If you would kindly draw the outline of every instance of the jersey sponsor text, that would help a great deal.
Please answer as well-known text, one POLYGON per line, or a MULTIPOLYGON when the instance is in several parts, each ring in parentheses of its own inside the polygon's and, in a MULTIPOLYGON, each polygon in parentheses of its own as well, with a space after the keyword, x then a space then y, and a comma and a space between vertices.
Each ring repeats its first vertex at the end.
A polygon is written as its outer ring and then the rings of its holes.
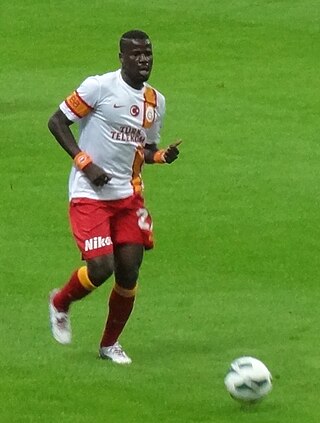
POLYGON ((111 131, 111 135, 113 140, 131 142, 144 144, 145 140, 145 136, 142 133, 140 129, 138 129, 128 126, 122 126, 121 128, 120 126, 120 131, 111 131))

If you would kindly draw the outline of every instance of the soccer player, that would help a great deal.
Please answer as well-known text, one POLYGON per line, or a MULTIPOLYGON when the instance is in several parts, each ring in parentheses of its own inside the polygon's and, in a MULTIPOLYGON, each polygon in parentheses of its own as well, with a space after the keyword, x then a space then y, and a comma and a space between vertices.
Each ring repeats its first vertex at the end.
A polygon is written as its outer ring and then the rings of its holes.
POLYGON ((161 125, 165 111, 165 97, 147 83, 152 69, 153 59, 152 46, 149 36, 141 30, 133 30, 121 35, 119 57, 122 67, 116 71, 89 77, 60 104, 59 108, 49 120, 48 126, 57 141, 73 160, 69 181, 69 216, 74 237, 86 264, 75 271, 64 286, 51 292, 49 304, 50 320, 53 337, 61 344, 69 344, 71 340, 71 330, 69 312, 72 303, 85 297, 102 284, 114 273, 115 282, 109 298, 107 319, 100 343, 99 357, 121 364, 130 364, 131 360, 117 341, 133 309, 137 287, 137 282, 144 251, 153 247, 152 221, 142 196, 143 185, 141 177, 143 163, 171 163, 178 158, 180 140, 163 149, 158 149, 161 125), (69 127, 75 122, 79 122, 79 138, 78 143, 69 127))

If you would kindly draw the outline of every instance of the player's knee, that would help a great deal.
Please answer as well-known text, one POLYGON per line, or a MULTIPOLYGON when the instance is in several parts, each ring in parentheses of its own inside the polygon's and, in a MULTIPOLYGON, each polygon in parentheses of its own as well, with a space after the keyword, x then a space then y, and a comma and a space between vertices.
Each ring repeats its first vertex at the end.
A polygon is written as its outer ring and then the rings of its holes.
POLYGON ((139 274, 139 270, 142 262, 143 256, 143 246, 136 244, 126 244, 117 246, 115 253, 115 274, 116 282, 121 286, 126 289, 133 289, 137 282, 139 274))
POLYGON ((90 280, 95 286, 99 286, 103 284, 112 274, 114 270, 113 258, 110 256, 105 256, 92 259, 87 262, 88 270, 88 275, 90 280))
POLYGON ((113 271, 109 266, 95 266, 91 268, 88 265, 88 274, 89 278, 93 285, 97 286, 97 287, 101 285, 112 275, 113 271))
POLYGON ((116 272, 116 280, 119 285, 126 289, 133 289, 135 286, 137 282, 139 274, 139 269, 138 267, 133 269, 127 270, 121 270, 116 272))

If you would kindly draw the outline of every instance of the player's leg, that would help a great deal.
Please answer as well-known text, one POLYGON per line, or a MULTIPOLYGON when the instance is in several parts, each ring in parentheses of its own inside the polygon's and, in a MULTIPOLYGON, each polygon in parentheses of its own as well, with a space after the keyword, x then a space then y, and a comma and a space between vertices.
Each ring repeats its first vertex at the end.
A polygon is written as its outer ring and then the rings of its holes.
POLYGON ((69 280, 54 296, 53 303, 57 310, 65 312, 69 312, 70 304, 85 297, 102 284, 112 275, 114 263, 113 254, 108 254, 86 260, 87 265, 79 268, 72 274, 69 280))
POLYGON ((100 344, 100 356, 103 358, 109 358, 114 361, 121 364, 129 364, 131 360, 122 349, 118 342, 118 339, 124 328, 132 312, 135 300, 138 276, 143 257, 144 247, 142 244, 121 244, 114 247, 115 273, 115 284, 110 294, 109 301, 109 312, 102 338, 100 344))
POLYGON ((51 292, 49 305, 52 334, 57 341, 62 344, 67 344, 71 342, 71 330, 70 321, 68 313, 70 305, 74 302, 82 299, 88 295, 110 277, 113 272, 113 254, 109 254, 87 260, 87 266, 82 266, 72 274, 69 280, 60 290, 56 289, 51 292))
POLYGON ((72 229, 79 248, 87 264, 74 271, 66 284, 59 290, 53 290, 50 295, 50 301, 49 305, 52 333, 55 339, 62 344, 66 344, 71 342, 71 331, 68 313, 70 306, 72 303, 85 297, 103 283, 113 272, 114 263, 113 254, 113 248, 110 235, 109 218, 103 203, 95 201, 70 203, 70 217, 72 229))
POLYGON ((115 285, 110 295, 109 302, 109 313, 100 346, 100 355, 104 358, 109 358, 119 363, 129 363, 132 361, 124 354, 125 358, 122 357, 122 350, 118 343, 118 339, 124 328, 129 318, 133 308, 139 271, 143 257, 144 249, 149 249, 153 247, 152 236, 152 223, 150 215, 144 206, 142 197, 137 196, 133 196, 126 200, 122 207, 122 212, 114 219, 112 225, 112 238, 114 242, 115 276, 115 285))

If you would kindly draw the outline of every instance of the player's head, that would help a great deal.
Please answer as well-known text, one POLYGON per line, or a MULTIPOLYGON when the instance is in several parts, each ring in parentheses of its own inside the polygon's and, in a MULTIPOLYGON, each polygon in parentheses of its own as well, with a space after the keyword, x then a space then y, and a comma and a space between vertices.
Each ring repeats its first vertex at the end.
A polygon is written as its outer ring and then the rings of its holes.
POLYGON ((132 30, 123 34, 120 39, 120 51, 119 56, 121 64, 122 76, 127 83, 135 88, 141 88, 144 82, 148 80, 152 69, 153 60, 152 45, 149 37, 145 32, 138 30, 132 30))

